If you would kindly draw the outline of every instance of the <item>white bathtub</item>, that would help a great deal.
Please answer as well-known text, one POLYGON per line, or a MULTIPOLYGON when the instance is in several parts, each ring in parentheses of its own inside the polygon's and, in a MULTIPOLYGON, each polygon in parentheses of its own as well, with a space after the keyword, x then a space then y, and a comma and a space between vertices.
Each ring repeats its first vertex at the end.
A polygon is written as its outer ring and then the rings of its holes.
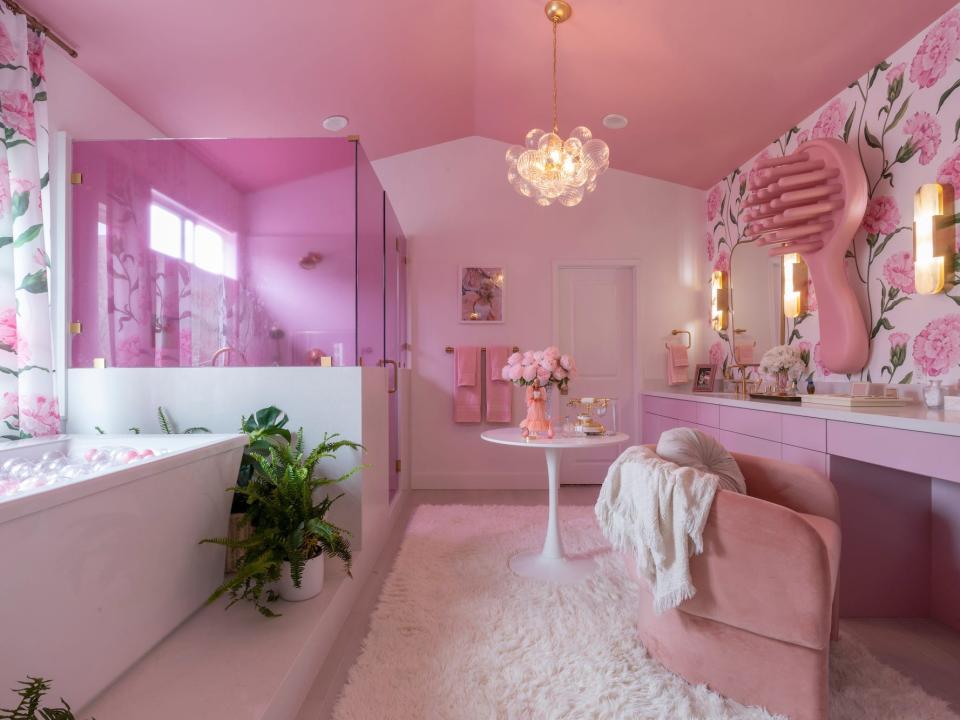
POLYGON ((200 538, 225 535, 232 494, 224 491, 236 481, 245 435, 196 435, 61 436, 51 439, 21 441, 0 446, 0 466, 11 457, 35 459, 53 450, 79 456, 91 448, 125 446, 140 450, 167 451, 163 455, 0 500, 0 707, 10 706, 14 696, 6 690, 27 674, 54 680, 52 697, 63 697, 75 708, 83 706, 199 607, 223 577, 224 550, 216 546, 198 544, 200 538))

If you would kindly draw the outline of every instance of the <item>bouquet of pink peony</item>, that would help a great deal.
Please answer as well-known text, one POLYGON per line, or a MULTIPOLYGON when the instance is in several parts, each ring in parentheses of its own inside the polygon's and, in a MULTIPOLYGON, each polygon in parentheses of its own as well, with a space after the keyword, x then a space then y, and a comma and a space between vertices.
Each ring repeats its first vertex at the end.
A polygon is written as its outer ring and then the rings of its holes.
POLYGON ((527 351, 523 353, 518 352, 511 355, 502 370, 502 378, 521 386, 533 385, 544 387, 555 383, 561 392, 565 392, 569 382, 576 374, 576 365, 573 357, 561 353, 557 347, 551 346, 541 351, 527 351))

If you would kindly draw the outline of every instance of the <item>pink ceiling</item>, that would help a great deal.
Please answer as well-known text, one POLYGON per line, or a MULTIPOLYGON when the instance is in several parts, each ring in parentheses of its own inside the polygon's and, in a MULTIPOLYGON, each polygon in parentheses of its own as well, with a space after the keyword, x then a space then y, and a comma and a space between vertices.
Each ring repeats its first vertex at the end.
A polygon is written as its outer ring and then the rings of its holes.
MULTIPOLYGON (((381 157, 469 135, 481 135, 511 142, 519 142, 528 128, 550 124, 549 25, 542 15, 543 0, 276 0, 268 4, 260 0, 26 0, 29 8, 78 45, 79 65, 170 136, 298 136, 324 134, 319 122, 329 114, 346 114, 352 119, 346 132, 359 134, 370 157, 381 157)), ((704 188, 826 100, 953 5, 953 0, 728 0, 724 2, 687 2, 676 0, 574 0, 574 18, 561 29, 561 130, 585 123, 610 143, 613 167, 704 188), (603 130, 599 120, 612 111, 628 116, 631 124, 622 131, 603 130)))

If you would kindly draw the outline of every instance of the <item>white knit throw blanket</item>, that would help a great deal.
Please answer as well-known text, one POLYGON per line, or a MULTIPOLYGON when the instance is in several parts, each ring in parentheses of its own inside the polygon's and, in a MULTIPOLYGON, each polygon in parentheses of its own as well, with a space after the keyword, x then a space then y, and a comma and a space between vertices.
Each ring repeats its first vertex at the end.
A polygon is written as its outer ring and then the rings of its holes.
POLYGON ((662 459, 647 447, 637 446, 628 449, 610 466, 594 509, 602 531, 616 550, 635 550, 638 571, 648 581, 653 594, 655 612, 659 614, 693 597, 697 593, 690 576, 689 557, 702 552, 702 534, 718 485, 718 476, 688 467, 682 467, 662 459))

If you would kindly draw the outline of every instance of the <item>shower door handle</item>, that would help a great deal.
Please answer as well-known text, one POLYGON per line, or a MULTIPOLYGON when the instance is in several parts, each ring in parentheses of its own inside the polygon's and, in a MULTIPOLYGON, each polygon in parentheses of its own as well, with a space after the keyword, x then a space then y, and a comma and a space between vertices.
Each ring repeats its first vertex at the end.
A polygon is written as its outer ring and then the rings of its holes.
POLYGON ((394 379, 392 388, 388 386, 388 393, 393 394, 397 392, 398 388, 398 377, 399 367, 397 361, 389 359, 385 359, 380 362, 381 366, 392 365, 394 370, 393 375, 394 379))

